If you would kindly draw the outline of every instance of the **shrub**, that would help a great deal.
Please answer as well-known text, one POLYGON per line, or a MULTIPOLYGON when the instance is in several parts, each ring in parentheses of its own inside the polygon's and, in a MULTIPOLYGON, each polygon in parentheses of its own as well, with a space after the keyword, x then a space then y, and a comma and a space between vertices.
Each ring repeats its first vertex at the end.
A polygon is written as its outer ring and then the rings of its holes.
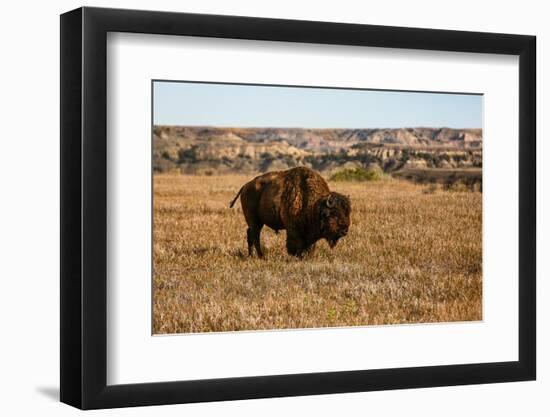
POLYGON ((168 172, 176 168, 177 168, 177 164, 176 164, 172 161, 170 159, 166 159, 161 157, 154 157, 153 162, 153 171, 157 173, 163 173, 168 172))
POLYGON ((432 194, 436 193, 439 189, 440 188, 438 184, 436 183, 430 183, 430 184, 426 186, 423 190, 423 193, 426 194, 432 194))
POLYGON ((196 155, 197 146, 195 145, 194 145, 190 148, 184 149, 180 149, 178 153, 178 161, 180 164, 183 163, 193 163, 198 162, 198 159, 196 155))
POLYGON ((384 176, 383 172, 379 169, 348 168, 337 172, 330 177, 330 180, 335 181, 374 181, 381 180, 384 176))
POLYGON ((466 192, 470 191, 470 190, 464 181, 460 180, 459 180, 454 181, 454 182, 446 184, 446 187, 445 187, 447 191, 456 192, 466 192))

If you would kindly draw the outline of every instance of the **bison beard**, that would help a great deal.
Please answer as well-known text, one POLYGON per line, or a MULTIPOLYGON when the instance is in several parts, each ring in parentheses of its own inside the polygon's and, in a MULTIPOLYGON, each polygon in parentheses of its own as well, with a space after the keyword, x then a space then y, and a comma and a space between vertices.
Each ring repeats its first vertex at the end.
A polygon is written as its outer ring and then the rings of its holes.
POLYGON ((254 246, 259 257, 263 257, 260 241, 260 234, 264 224, 277 232, 284 229, 288 232, 286 245, 288 254, 300 257, 313 250, 316 242, 321 239, 326 239, 332 249, 340 239, 347 234, 350 223, 351 204, 349 198, 336 192, 331 192, 325 180, 316 172, 304 167, 298 167, 283 171, 270 172, 257 177, 244 185, 230 204, 231 208, 240 195, 243 212, 248 227, 247 232, 248 253, 252 256, 254 246))

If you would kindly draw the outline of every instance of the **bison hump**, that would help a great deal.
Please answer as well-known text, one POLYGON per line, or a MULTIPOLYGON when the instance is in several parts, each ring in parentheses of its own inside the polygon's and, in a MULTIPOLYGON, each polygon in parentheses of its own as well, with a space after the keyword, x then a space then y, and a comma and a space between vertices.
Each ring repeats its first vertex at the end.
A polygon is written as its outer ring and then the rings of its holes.
POLYGON ((283 219, 292 223, 296 221, 306 221, 314 207, 315 203, 321 198, 327 195, 330 191, 326 182, 318 173, 306 168, 300 167, 288 171, 285 182, 281 198, 283 219))

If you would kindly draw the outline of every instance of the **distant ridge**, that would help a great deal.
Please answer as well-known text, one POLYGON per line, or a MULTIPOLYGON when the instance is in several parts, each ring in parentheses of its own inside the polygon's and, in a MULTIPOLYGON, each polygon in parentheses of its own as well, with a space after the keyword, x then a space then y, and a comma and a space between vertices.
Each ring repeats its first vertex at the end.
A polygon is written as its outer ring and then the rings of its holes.
POLYGON ((482 141, 482 129, 469 128, 461 129, 443 127, 439 128, 420 127, 408 128, 376 128, 354 129, 319 129, 297 128, 273 128, 269 127, 251 128, 195 126, 155 126, 155 131, 158 135, 178 137, 197 140, 219 137, 230 134, 248 142, 275 141, 285 140, 291 145, 301 148, 319 152, 324 150, 345 148, 357 144, 362 143, 421 146, 481 147, 482 141))
POLYGON ((360 164, 376 163, 386 170, 394 170, 411 159, 415 164, 423 164, 418 159, 424 160, 429 167, 481 166, 482 129, 434 128, 430 127, 347 129, 269 128, 251 128, 196 126, 168 126, 158 125, 153 127, 154 155, 154 170, 161 171, 178 168, 193 172, 198 169, 209 168, 217 172, 234 171, 262 171, 299 165, 308 165, 320 170, 332 169, 340 163, 356 162, 360 164))

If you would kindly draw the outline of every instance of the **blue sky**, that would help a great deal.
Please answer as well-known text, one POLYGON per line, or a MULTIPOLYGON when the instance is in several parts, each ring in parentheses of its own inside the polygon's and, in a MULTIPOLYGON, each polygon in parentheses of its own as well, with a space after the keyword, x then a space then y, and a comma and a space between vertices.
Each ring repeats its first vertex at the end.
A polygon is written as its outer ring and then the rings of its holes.
POLYGON ((482 128, 482 95, 338 89, 199 83, 154 81, 154 124, 173 125, 202 125, 232 127, 291 127, 314 128, 374 128, 431 127, 482 128))

